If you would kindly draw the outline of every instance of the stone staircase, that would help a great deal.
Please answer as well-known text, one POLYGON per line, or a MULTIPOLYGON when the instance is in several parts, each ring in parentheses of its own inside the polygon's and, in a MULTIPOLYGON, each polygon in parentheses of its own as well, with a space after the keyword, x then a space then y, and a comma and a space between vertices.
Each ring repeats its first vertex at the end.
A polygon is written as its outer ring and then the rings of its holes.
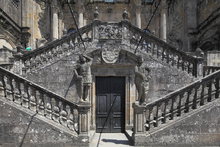
POLYGON ((194 57, 176 49, 176 48, 159 39, 153 35, 149 33, 147 33, 131 24, 131 23, 125 20, 118 23, 110 23, 102 22, 95 20, 90 24, 86 26, 79 29, 83 39, 83 43, 80 39, 78 35, 78 32, 74 32, 65 36, 60 39, 51 42, 44 46, 23 55, 20 54, 16 55, 16 61, 21 63, 17 65, 23 65, 22 69, 19 69, 23 75, 32 71, 35 71, 44 67, 50 65, 59 60, 71 54, 88 53, 96 49, 102 48, 100 46, 96 46, 98 41, 106 41, 107 39, 112 40, 121 40, 121 46, 132 52, 136 54, 141 53, 145 53, 171 66, 186 72, 196 77, 198 76, 198 67, 202 60, 201 58, 194 57), (104 30, 104 27, 116 27, 115 31, 116 35, 111 32, 104 30), (140 46, 136 48, 139 43, 141 38, 140 46), (83 44, 86 46, 83 49, 83 44), (87 50, 84 49, 87 48, 87 50))
MULTIPOLYGON (((37 118, 42 122, 48 124, 52 126, 56 126, 56 130, 57 129, 69 135, 71 134, 71 138, 78 141, 70 143, 77 145, 82 144, 88 141, 88 137, 83 143, 80 139, 80 135, 84 134, 84 132, 88 132, 88 128, 81 124, 87 123, 88 119, 84 118, 87 114, 91 104, 81 102, 77 104, 69 101, 62 97, 28 80, 5 69, 0 66, 0 99, 2 106, 7 105, 7 108, 13 107, 15 109, 37 118)), ((13 110, 8 116, 17 114, 17 112, 13 110)), ((20 118, 20 114, 16 117, 20 118)), ((85 136, 81 138, 85 140, 85 136)), ((38 131, 40 130, 34 128, 38 131)), ((1 120, 4 122, 4 119, 1 120)))
MULTIPOLYGON (((199 119, 193 114, 197 113, 201 113, 201 111, 210 111, 211 107, 216 104, 216 111, 218 111, 213 114, 216 118, 209 119, 213 121, 220 119, 215 115, 219 113, 219 100, 218 100, 220 92, 219 82, 220 78, 220 67, 214 67, 206 66, 204 72, 204 78, 203 78, 164 96, 161 98, 146 105, 141 105, 135 104, 133 105, 135 116, 134 125, 133 140, 135 145, 163 145, 167 144, 174 145, 175 143, 184 146, 196 144, 208 145, 212 144, 218 145, 220 137, 218 136, 214 141, 210 139, 205 140, 196 142, 196 137, 191 137, 191 141, 183 140, 176 142, 179 139, 173 138, 169 143, 169 140, 162 140, 161 138, 156 142, 152 142, 151 138, 157 136, 165 130, 167 126, 171 127, 185 119, 189 119, 191 121, 195 121, 199 119), (213 70, 213 73, 209 72, 213 70)), ((187 134, 183 127, 185 126, 185 130, 189 129, 193 130, 198 125, 194 124, 190 126, 192 127, 188 129, 186 124, 180 126, 176 126, 176 129, 182 130, 182 133, 186 133, 188 136, 190 133, 187 134)), ((206 134, 210 134, 210 136, 206 135, 206 137, 210 137, 212 134, 212 132, 207 131, 206 134)), ((200 123, 201 127, 209 121, 205 120, 206 122, 200 123)), ((199 132, 196 132, 197 135, 203 135, 199 132)), ((218 128, 218 125, 212 128, 213 129, 218 128)), ((171 135, 168 137, 175 137, 174 132, 173 136, 171 135)), ((208 114, 207 114, 202 117, 206 118, 208 114)), ((181 136, 181 131, 177 135, 181 136)), ((218 130, 213 131, 218 133, 218 130)), ((200 127, 197 128, 201 129, 200 127)))
POLYGON ((202 74, 202 69, 205 77, 188 85, 170 93, 155 101, 151 102, 146 105, 133 104, 134 112, 134 121, 133 140, 135 145, 146 145, 145 139, 148 132, 159 132, 161 128, 159 127, 165 124, 174 124, 176 118, 180 118, 203 108, 219 97, 219 84, 220 72, 218 67, 204 67, 203 71, 202 66, 202 59, 200 58, 194 57, 176 49, 165 42, 157 38, 151 34, 147 33, 142 30, 137 28, 125 20, 119 23, 108 23, 97 21, 80 29, 83 38, 83 42, 87 49, 85 51, 77 32, 74 32, 58 40, 48 43, 46 46, 39 48, 24 55, 20 54, 15 55, 15 63, 12 72, 2 68, 0 68, 0 95, 1 101, 7 101, 9 105, 15 105, 24 111, 26 110, 37 113, 37 115, 44 117, 43 121, 46 123, 52 122, 58 126, 62 126, 66 131, 71 133, 74 139, 80 141, 76 143, 89 143, 88 134, 89 130, 88 121, 88 113, 91 106, 87 103, 74 103, 55 93, 24 78, 30 73, 37 72, 42 69, 70 56, 84 53, 89 54, 98 49, 102 49, 102 42, 104 45, 106 40, 119 40, 121 48, 132 53, 151 57, 167 65, 171 68, 177 69, 181 72, 184 72, 193 77, 200 77, 202 74), (112 34, 112 32, 106 32, 105 27, 112 27, 112 26, 116 28, 116 35, 112 34), (141 37, 143 38, 137 50, 136 47, 141 37), (13 73, 17 73, 23 76, 22 77, 13 73))

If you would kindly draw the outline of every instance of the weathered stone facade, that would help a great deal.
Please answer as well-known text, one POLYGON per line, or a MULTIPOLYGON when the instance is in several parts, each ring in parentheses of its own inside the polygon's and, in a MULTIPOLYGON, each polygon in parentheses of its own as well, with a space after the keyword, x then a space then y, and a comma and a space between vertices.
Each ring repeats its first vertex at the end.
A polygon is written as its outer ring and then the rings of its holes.
MULTIPOLYGON (((158 145, 179 146, 218 145, 219 141, 219 99, 220 89, 219 82, 220 76, 219 67, 205 66, 204 57, 208 51, 219 50, 219 2, 215 0, 206 1, 202 0, 195 1, 187 0, 158 0, 146 2, 139 0, 123 0, 111 2, 101 1, 71 0, 69 5, 63 0, 41 0, 19 1, 12 0, 8 1, 2 0, 3 5, 7 5, 10 9, 6 7, 0 7, 0 66, 0 106, 3 110, 0 114, 0 146, 13 146, 22 142, 26 146, 88 146, 94 134, 98 129, 99 122, 103 130, 107 121, 112 126, 122 127, 121 132, 128 134, 132 131, 130 139, 135 145, 146 146, 154 146, 158 145), (105 86, 109 93, 98 93, 98 78, 109 78, 113 80, 122 79, 122 86, 117 85, 105 86), (70 12, 69 7, 71 7, 79 28, 79 33, 70 12), (112 112, 118 109, 117 119, 112 112), (25 47, 31 47, 33 51, 25 51, 25 47), (106 119, 103 126, 101 117, 106 119), (117 107, 112 107, 117 99, 117 107), (97 102, 100 95, 101 102, 97 102), (121 93, 116 92, 121 88, 121 93), (206 128, 207 124, 213 124, 206 128), (110 122, 107 118, 112 117, 110 122), (42 138, 41 133, 45 133, 42 138)), ((208 58, 210 63, 219 61, 213 61, 208 58)), ((116 131, 111 128, 109 132, 116 131)))

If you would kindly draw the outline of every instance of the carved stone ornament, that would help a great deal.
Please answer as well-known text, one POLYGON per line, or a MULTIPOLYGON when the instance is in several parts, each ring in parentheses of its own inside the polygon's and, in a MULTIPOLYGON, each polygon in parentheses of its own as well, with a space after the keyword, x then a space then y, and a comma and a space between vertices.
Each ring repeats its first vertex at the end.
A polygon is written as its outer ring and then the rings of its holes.
POLYGON ((108 47, 103 49, 101 54, 102 56, 103 61, 106 63, 114 63, 118 60, 119 56, 119 54, 120 50, 118 49, 113 49, 108 47))
POLYGON ((100 25, 97 30, 98 34, 98 39, 122 39, 122 28, 116 25, 100 25))

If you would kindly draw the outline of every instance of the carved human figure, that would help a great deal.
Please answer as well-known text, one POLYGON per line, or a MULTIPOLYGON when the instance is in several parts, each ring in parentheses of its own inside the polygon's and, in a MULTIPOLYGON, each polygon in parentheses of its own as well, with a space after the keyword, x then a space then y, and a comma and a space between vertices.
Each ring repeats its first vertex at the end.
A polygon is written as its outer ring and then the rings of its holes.
POLYGON ((88 96, 92 81, 91 68, 92 60, 93 59, 85 55, 80 54, 82 55, 79 55, 79 63, 74 71, 75 76, 76 76, 78 80, 79 78, 80 84, 80 101, 87 101, 88 96))
MULTIPOLYGON (((142 104, 146 102, 147 101, 146 97, 147 99, 147 94, 149 90, 149 86, 150 74, 150 69, 146 67, 142 64, 143 62, 144 61, 139 61, 139 63, 135 68, 135 83, 138 93, 138 98, 139 104, 142 104)), ((142 58, 139 60, 143 60, 142 58)))

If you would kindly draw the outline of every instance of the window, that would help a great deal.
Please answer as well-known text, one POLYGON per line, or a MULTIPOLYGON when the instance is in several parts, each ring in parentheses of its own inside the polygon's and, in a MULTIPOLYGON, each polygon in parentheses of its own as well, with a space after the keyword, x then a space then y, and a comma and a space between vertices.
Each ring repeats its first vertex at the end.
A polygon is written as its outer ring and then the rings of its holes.
POLYGON ((110 2, 108 3, 115 2, 115 0, 114 0, 104 0, 104 2, 110 2))
POLYGON ((20 1, 21 0, 12 0, 12 3, 16 6, 18 6, 20 1))
POLYGON ((142 0, 142 4, 153 4, 154 0, 142 0))

